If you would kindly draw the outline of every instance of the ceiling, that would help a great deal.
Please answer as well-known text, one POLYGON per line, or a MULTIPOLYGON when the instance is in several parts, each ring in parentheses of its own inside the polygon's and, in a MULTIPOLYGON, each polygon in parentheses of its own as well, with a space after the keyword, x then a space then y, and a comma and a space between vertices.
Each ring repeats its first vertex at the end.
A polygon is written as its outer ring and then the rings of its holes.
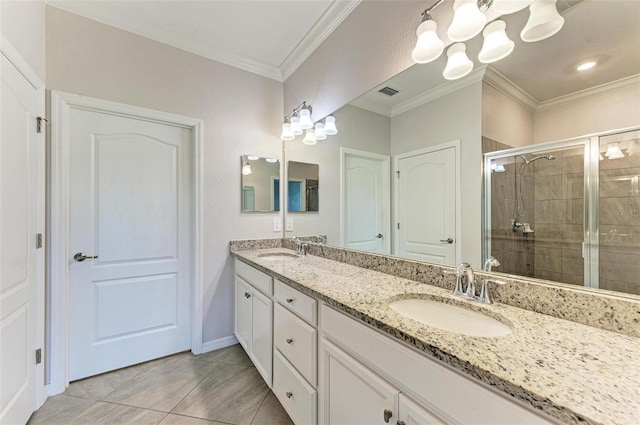
MULTIPOLYGON (((507 34, 516 44, 513 53, 506 58, 490 65, 526 94, 530 101, 528 105, 531 109, 550 101, 632 76, 640 76, 640 0, 588 0, 580 1, 559 0, 558 5, 566 21, 560 32, 545 40, 534 43, 525 43, 520 38, 519 33, 527 21, 529 14, 527 9, 503 18, 507 24, 507 34), (576 66, 589 59, 598 59, 599 65, 585 72, 576 72, 576 66)), ((441 76, 446 64, 446 53, 432 63, 414 66, 355 100, 352 104, 385 115, 392 116, 418 104, 421 99, 428 99, 427 93, 447 92, 446 87, 464 84, 462 80, 448 82, 441 76), (397 95, 390 97, 377 92, 386 85, 400 91, 397 95)), ((482 45, 483 37, 479 35, 466 43, 468 56, 474 61, 476 70, 484 65, 476 60, 482 45)), ((468 78, 478 78, 472 74, 468 78)))
POLYGON ((279 81, 285 81, 330 33, 348 16, 361 0, 312 0, 307 1, 239 0, 125 0, 47 0, 47 4, 106 24, 150 38, 199 55, 279 81))

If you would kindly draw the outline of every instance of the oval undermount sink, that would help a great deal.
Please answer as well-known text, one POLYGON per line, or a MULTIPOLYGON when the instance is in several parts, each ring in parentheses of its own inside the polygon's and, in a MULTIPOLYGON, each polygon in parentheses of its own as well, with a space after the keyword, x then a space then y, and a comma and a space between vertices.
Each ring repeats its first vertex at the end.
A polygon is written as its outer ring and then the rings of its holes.
POLYGON ((413 298, 400 300, 392 302, 388 305, 391 309, 404 316, 411 319, 436 328, 465 335, 479 337, 496 337, 509 335, 513 331, 510 327, 503 323, 493 318, 480 313, 453 305, 428 299, 417 299, 413 298))
POLYGON ((264 260, 284 260, 292 258, 301 258, 298 255, 289 253, 279 252, 275 252, 277 253, 269 253, 261 254, 257 257, 264 260))

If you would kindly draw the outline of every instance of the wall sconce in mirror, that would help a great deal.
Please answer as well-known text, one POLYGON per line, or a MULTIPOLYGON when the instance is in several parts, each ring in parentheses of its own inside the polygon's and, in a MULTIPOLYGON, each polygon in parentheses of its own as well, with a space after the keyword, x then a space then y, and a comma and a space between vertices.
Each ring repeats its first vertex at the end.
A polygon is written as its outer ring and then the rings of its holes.
POLYGON ((292 212, 319 212, 319 166, 316 164, 305 163, 293 161, 288 161, 287 202, 287 211, 292 212))
MULTIPOLYGON (((486 18, 485 12, 491 8, 501 15, 515 13, 529 6, 531 15, 521 33, 521 39, 526 42, 537 42, 550 37, 558 32, 564 24, 564 19, 559 13, 556 6, 556 0, 455 0, 453 4, 454 17, 447 31, 448 38, 455 43, 447 50, 448 60, 443 76, 448 80, 462 78, 473 70, 473 62, 468 59, 465 52, 466 47, 462 42, 472 39, 483 30, 484 43, 478 58, 481 63, 493 63, 506 57, 514 50, 514 42, 508 38, 505 31, 506 25, 504 21, 498 19, 491 22, 485 28, 486 18)), ((418 39, 412 53, 413 60, 417 63, 428 63, 438 59, 444 50, 444 43, 437 34, 437 24, 430 14, 435 8, 442 4, 445 0, 437 0, 433 5, 423 11, 422 20, 416 31, 418 39)))
POLYGON ((241 208, 243 212, 271 212, 280 210, 280 161, 276 158, 262 158, 256 155, 241 155, 241 181, 242 189, 241 208))
POLYGON ((328 135, 335 135, 338 131, 335 122, 335 117, 330 115, 314 124, 311 117, 312 109, 311 105, 307 105, 306 101, 293 109, 292 113, 286 116, 282 125, 281 140, 286 141, 294 140, 296 136, 304 134, 303 143, 309 145, 315 145, 317 141, 326 140, 328 135))

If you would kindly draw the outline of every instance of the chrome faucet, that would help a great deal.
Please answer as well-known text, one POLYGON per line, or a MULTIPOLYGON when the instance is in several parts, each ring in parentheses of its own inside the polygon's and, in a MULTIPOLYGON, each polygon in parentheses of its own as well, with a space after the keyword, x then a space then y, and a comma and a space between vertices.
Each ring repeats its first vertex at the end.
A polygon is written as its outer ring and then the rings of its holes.
POLYGON ((475 274, 471 265, 465 262, 458 265, 458 269, 460 269, 460 273, 466 275, 467 279, 467 286, 463 296, 470 298, 475 298, 475 274))
MULTIPOLYGON (((480 295, 476 296, 476 281, 475 274, 472 267, 469 263, 463 262, 456 267, 455 271, 445 270, 442 275, 452 274, 456 276, 456 282, 453 295, 470 299, 471 300, 486 304, 492 304, 492 300, 490 296, 488 284, 493 283, 499 285, 504 285, 505 281, 489 278, 482 279, 480 295), (466 277, 467 284, 466 288, 463 292, 462 277, 466 277)), ((497 262, 492 256, 489 260, 493 259, 497 262)))
POLYGON ((485 262, 483 267, 483 271, 487 272, 491 272, 493 267, 497 267, 500 266, 500 262, 494 257, 493 256, 489 256, 485 262))
POLYGON ((300 255, 304 255, 306 256, 308 245, 307 243, 302 243, 302 242, 298 237, 294 237, 290 240, 296 244, 296 254, 300 255))
POLYGON ((485 278, 487 279, 482 279, 482 282, 480 294, 476 300, 480 302, 486 304, 492 304, 493 302, 490 296, 488 285, 489 283, 493 283, 499 285, 504 285, 507 283, 505 281, 489 278, 485 278))

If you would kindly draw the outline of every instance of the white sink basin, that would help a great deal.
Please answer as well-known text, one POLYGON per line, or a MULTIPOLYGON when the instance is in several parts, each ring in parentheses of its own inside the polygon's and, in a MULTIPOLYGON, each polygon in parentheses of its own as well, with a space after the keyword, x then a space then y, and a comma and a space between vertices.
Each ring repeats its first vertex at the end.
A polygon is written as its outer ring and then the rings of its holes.
POLYGON ((496 337, 509 335, 513 331, 510 327, 503 323, 491 317, 463 308, 437 301, 426 299, 419 299, 414 298, 395 301, 390 303, 390 308, 400 314, 411 319, 439 329, 466 335, 480 337, 496 337))
POLYGON ((295 259, 300 258, 300 256, 295 254, 290 253, 278 252, 279 253, 274 253, 262 254, 257 257, 264 260, 285 260, 295 258, 295 259))

